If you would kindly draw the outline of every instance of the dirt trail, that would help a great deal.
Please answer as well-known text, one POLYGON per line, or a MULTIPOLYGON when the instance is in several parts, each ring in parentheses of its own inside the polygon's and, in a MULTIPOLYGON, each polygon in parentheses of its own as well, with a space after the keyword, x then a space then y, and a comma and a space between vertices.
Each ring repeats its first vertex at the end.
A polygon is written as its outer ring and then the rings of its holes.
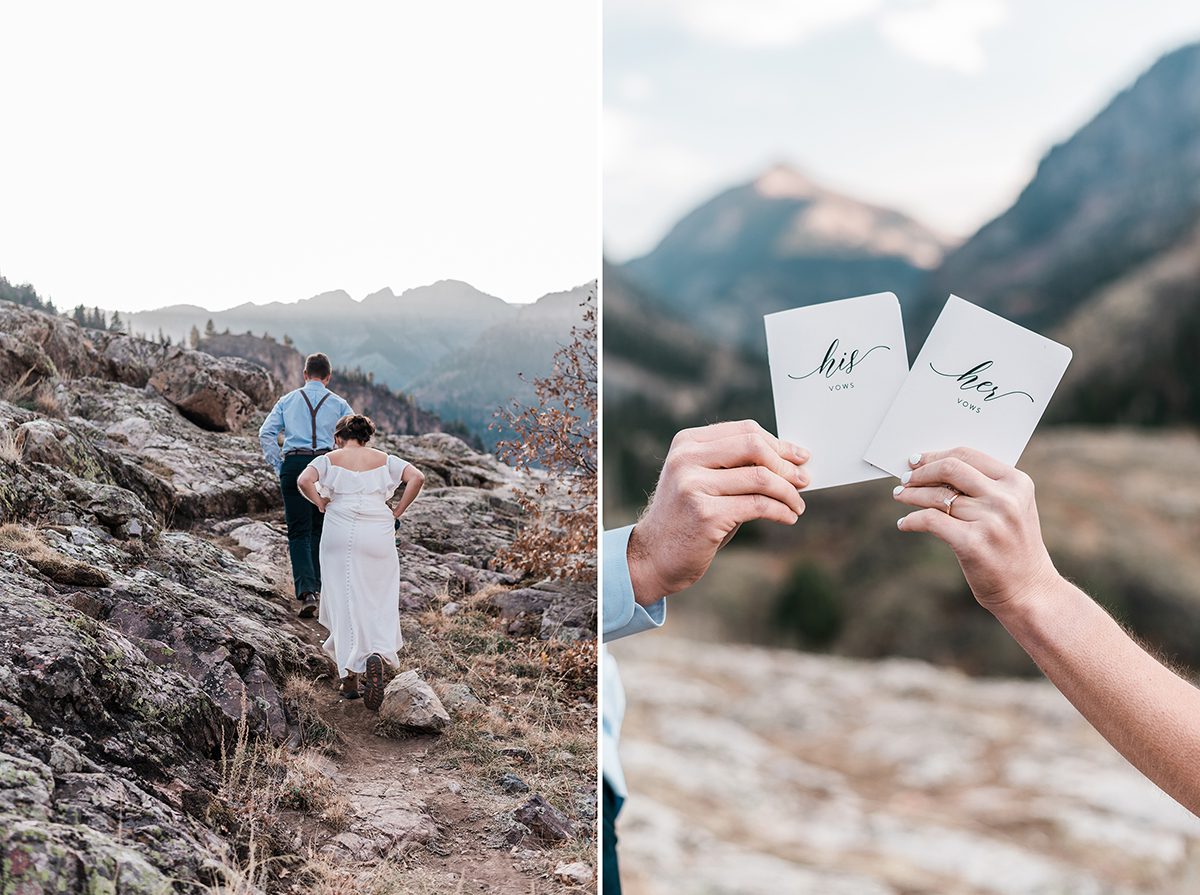
MULTIPOLYGON (((563 888, 521 869, 507 846, 495 847, 490 807, 494 807, 494 795, 480 791, 480 781, 471 778, 473 769, 447 761, 443 737, 428 735, 397 739, 375 733, 377 715, 366 709, 361 700, 342 699, 331 677, 316 681, 317 710, 343 740, 338 755, 328 758, 326 770, 334 779, 339 794, 349 806, 349 820, 340 832, 324 824, 307 824, 313 847, 334 857, 336 863, 375 865, 386 857, 421 872, 422 889, 407 890, 434 893, 507 893, 529 895, 563 888)), ((293 617, 289 626, 302 640, 319 648, 326 631, 314 619, 306 621, 293 617)))

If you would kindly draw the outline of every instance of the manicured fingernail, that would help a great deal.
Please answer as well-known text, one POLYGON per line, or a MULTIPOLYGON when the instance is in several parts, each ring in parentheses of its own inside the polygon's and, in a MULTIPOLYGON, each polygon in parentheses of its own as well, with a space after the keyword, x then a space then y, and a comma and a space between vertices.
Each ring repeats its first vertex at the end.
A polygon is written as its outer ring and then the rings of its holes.
POLYGON ((895 497, 900 495, 905 489, 905 485, 897 485, 893 490, 893 496, 895 497))
POLYGON ((897 520, 897 528, 902 530, 904 521, 906 517, 902 517, 897 520))
POLYGON ((914 467, 918 465, 921 461, 922 455, 921 453, 914 453, 908 458, 909 465, 914 467))
POLYGON ((903 486, 908 484, 912 476, 911 471, 906 471, 900 476, 900 480, 903 486))

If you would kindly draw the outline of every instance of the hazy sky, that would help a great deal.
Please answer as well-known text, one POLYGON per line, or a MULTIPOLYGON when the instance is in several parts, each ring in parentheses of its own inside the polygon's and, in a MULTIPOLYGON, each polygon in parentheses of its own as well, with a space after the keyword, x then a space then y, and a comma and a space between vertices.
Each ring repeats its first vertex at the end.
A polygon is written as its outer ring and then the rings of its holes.
POLYGON ((1177 0, 1056 0, 840 0, 836 3, 778 0, 605 0, 604 239, 608 255, 620 261, 648 250, 676 219, 719 189, 750 179, 773 161, 791 161, 818 181, 862 198, 903 210, 948 235, 965 236, 1009 204, 1029 179, 1044 151, 1068 136, 1164 52, 1200 37, 1200 3, 1177 0))
POLYGON ((510 301, 526 301, 580 284, 599 273, 599 0, 459 0, 443 3, 12 3, 0 8, 0 275, 29 282, 63 308, 82 303, 130 311, 187 301, 217 309, 247 301, 296 300, 339 287, 357 298, 388 285, 399 290, 445 278, 461 279, 510 301))

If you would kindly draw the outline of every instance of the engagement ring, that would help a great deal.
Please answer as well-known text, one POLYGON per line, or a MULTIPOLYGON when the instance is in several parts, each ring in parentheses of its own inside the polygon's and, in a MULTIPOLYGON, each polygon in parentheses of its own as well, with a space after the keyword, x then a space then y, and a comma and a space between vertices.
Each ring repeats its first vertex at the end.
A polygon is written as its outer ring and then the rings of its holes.
POLYGON ((957 497, 961 496, 961 492, 955 491, 943 501, 947 514, 952 516, 952 506, 957 497))

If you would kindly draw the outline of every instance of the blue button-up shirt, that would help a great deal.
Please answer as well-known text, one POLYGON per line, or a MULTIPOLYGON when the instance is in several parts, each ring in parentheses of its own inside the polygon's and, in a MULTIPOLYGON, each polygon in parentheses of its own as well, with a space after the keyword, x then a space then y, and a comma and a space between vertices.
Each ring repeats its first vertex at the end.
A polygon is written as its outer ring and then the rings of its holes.
POLYGON ((334 447, 333 432, 338 419, 354 412, 347 401, 329 390, 320 380, 310 380, 300 389, 293 390, 279 399, 260 429, 259 436, 264 457, 279 473, 283 460, 278 441, 279 432, 284 432, 283 452, 295 449, 308 449, 313 447, 313 419, 304 395, 308 397, 314 407, 324 398, 328 396, 316 413, 316 449, 330 449, 334 447))
MULTIPOLYGON (((603 634, 606 642, 662 626, 665 619, 665 598, 646 608, 635 602, 627 556, 628 542, 633 526, 604 532, 602 548, 603 562, 603 634)), ((625 798, 626 786, 618 754, 620 730, 625 710, 625 696, 616 662, 606 649, 602 657, 603 676, 602 735, 601 751, 603 775, 618 797, 625 798)))

